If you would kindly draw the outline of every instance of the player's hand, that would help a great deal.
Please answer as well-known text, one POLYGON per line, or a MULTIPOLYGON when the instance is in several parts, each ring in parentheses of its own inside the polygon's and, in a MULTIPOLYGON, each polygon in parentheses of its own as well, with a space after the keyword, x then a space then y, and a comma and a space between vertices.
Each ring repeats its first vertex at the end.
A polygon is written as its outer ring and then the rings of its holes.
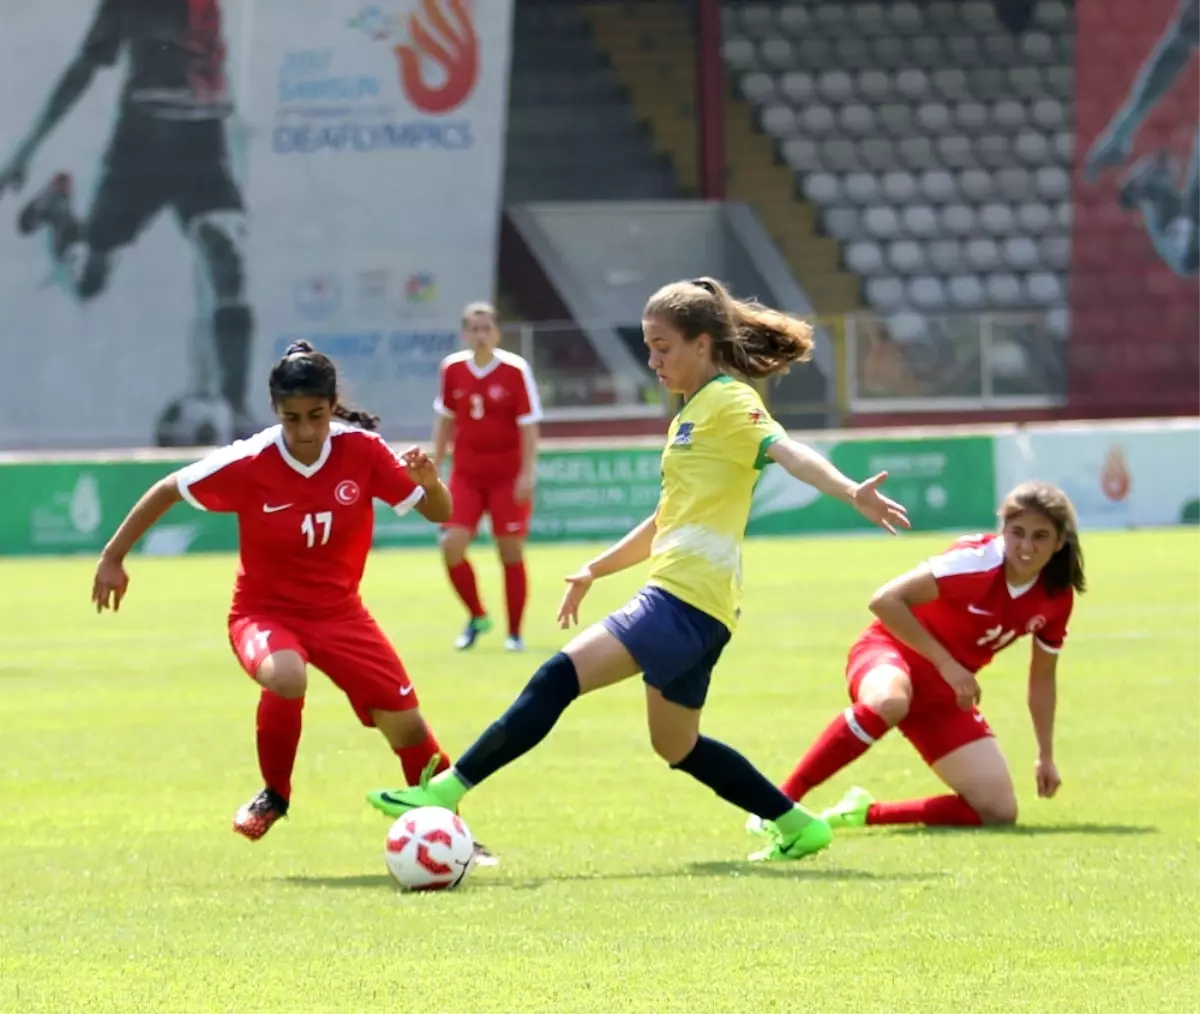
POLYGON ((886 470, 881 472, 857 485, 853 494, 853 505, 864 517, 893 534, 897 534, 897 528, 911 528, 905 507, 880 493, 877 488, 888 478, 886 470))
POLYGON ((1061 778, 1053 761, 1040 759, 1035 763, 1035 777, 1038 797, 1048 799, 1053 798, 1061 785, 1061 778))
POLYGON ((532 498, 534 486, 534 481, 533 476, 522 472, 516 481, 514 489, 514 498, 517 503, 526 503, 532 498))
POLYGON ((955 693, 959 707, 964 710, 969 710, 977 705, 981 697, 981 689, 974 674, 955 661, 951 660, 939 666, 939 673, 955 693))
POLYGON ((591 587, 595 579, 590 570, 586 567, 575 573, 564 578, 568 586, 560 605, 557 618, 561 629, 565 630, 578 623, 578 613, 582 601, 591 587))
POLYGON ((107 608, 118 611, 127 590, 129 579, 121 562, 102 556, 95 573, 92 592, 92 599, 98 614, 107 608))
POLYGON ((419 446, 413 446, 404 452, 401 457, 405 464, 407 473, 413 482, 421 486, 429 486, 441 481, 438 469, 429 456, 419 446))
POLYGON ((0 197, 7 190, 19 191, 23 186, 26 180, 30 156, 20 150, 13 157, 0 171, 0 197))

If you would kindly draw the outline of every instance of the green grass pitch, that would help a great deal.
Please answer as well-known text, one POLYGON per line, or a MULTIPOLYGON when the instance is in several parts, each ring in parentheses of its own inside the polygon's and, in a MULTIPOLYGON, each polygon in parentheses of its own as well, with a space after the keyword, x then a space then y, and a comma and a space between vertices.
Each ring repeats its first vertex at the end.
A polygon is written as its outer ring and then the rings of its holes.
MULTIPOLYGON (((399 766, 376 733, 359 729, 341 695, 314 673, 291 817, 254 845, 229 831, 233 810, 260 787, 253 745, 254 687, 239 671, 226 643, 224 619, 233 567, 231 558, 133 559, 131 595, 119 616, 89 613, 90 560, 0 561, 6 589, 0 636, 0 1011, 825 1011, 1197 1011, 1198 985, 1200 538, 1196 531, 1093 534, 1085 539, 1092 591, 1080 601, 1061 666, 1057 758, 1065 782, 1058 800, 1038 801, 1033 790, 1034 745, 1024 705, 1025 640, 984 674, 984 708, 1014 769, 1022 810, 1020 827, 995 831, 868 830, 842 833, 829 851, 801 865, 751 867, 741 815, 652 756, 636 682, 579 702, 540 749, 472 794, 464 814, 476 834, 504 856, 499 870, 478 870, 458 893, 406 897, 391 888, 382 864, 386 821, 363 803, 364 789, 399 779, 399 766)), ((845 700, 841 671, 847 646, 866 621, 865 601, 878 583, 947 543, 946 536, 760 541, 748 546, 746 615, 716 675, 704 728, 741 749, 778 779, 845 700)), ((369 564, 366 600, 399 646, 442 743, 458 752, 510 701, 534 668, 566 640, 553 623, 561 578, 591 547, 535 548, 527 656, 504 655, 498 631, 465 657, 449 647, 463 620, 433 552, 378 553, 369 564)), ((895 734, 810 800, 823 806, 856 782, 889 799, 929 793, 939 786, 904 741, 895 734)), ((593 620, 637 588, 640 569, 598 585, 586 605, 593 620)), ((502 616, 498 568, 484 549, 474 555, 488 603, 502 616)))

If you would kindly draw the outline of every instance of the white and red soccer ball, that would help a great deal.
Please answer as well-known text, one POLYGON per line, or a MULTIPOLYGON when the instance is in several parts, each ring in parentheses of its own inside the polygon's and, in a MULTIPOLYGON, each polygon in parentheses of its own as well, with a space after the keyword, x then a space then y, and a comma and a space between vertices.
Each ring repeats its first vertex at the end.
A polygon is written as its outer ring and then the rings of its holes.
POLYGON ((456 887, 465 879, 473 865, 474 839, 465 822, 452 811, 437 806, 427 806, 412 810, 395 821, 387 835, 385 859, 389 873, 402 889, 413 891, 443 890, 456 887))

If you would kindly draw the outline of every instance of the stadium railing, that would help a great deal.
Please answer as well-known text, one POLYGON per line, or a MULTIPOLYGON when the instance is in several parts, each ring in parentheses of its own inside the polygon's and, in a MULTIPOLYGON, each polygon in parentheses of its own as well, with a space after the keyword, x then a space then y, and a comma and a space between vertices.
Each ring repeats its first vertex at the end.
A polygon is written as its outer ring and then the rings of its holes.
MULTIPOLYGON (((1061 322, 1043 311, 977 314, 957 313, 877 315, 861 314, 820 318, 837 346, 837 374, 823 403, 793 394, 787 377, 759 386, 772 411, 797 414, 826 412, 841 421, 861 412, 963 412, 1058 408, 1066 403, 1066 347, 1061 322)), ((523 356, 533 367, 547 420, 609 420, 657 417, 673 411, 673 401, 664 395, 650 371, 633 378, 609 368, 579 325, 563 322, 509 324, 504 327, 504 347, 523 356)), ((632 342, 641 332, 637 322, 617 328, 632 342)))

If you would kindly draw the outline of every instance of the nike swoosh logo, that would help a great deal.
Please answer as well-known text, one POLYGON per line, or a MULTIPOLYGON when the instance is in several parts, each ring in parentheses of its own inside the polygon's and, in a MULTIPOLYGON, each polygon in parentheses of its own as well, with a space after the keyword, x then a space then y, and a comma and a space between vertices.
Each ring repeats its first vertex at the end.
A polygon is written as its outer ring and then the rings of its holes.
POLYGON ((990 611, 984 610, 972 605, 968 605, 967 608, 968 612, 976 615, 985 616, 990 616, 995 615, 990 611))
POLYGON ((410 685, 400 688, 399 692, 401 696, 407 696, 414 692, 414 686, 410 684, 410 685))
POLYGON ((276 506, 264 504, 262 509, 264 513, 275 513, 289 508, 293 506, 292 503, 285 504, 276 506))

